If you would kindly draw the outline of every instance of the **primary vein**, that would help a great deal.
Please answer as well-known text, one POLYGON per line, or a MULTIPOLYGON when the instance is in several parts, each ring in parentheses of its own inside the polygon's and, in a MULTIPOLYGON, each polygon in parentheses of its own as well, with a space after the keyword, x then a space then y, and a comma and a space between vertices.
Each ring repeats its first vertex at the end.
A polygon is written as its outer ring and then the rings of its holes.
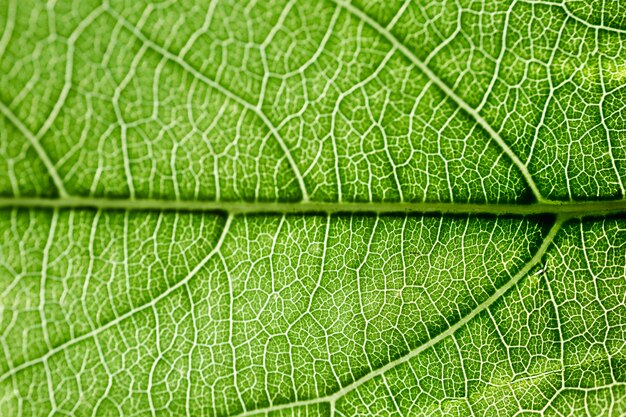
POLYGON ((445 202, 324 202, 320 201, 294 202, 214 201, 190 200, 132 199, 121 199, 94 197, 75 197, 55 198, 33 197, 0 197, 0 208, 88 209, 113 210, 197 211, 202 212, 225 212, 234 214, 259 213, 305 214, 310 213, 373 213, 383 214, 406 213, 476 214, 503 215, 558 215, 570 217, 602 216, 626 212, 626 200, 557 202, 546 202, 526 204, 512 203, 467 203, 445 202))

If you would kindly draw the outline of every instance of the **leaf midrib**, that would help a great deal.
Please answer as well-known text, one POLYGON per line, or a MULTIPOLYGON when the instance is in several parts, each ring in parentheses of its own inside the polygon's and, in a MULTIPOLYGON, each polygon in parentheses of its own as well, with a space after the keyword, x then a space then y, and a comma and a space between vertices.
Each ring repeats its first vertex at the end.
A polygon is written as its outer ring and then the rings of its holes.
POLYGON ((122 199, 99 197, 74 197, 56 198, 34 197, 0 197, 0 208, 87 209, 147 211, 153 210, 164 211, 224 212, 234 214, 266 214, 355 213, 397 214, 416 213, 509 215, 517 216, 534 215, 555 215, 567 218, 610 215, 626 213, 626 200, 570 201, 565 202, 553 201, 526 204, 516 203, 481 203, 431 202, 336 202, 310 201, 306 202, 224 201, 146 199, 122 199))

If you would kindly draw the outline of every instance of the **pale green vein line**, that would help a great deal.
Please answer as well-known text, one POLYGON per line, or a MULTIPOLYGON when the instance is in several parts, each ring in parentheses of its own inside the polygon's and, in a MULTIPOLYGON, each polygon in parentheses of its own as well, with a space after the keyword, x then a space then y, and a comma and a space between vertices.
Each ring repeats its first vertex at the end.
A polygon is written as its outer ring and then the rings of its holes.
POLYGON ((370 372, 334 393, 323 397, 277 405, 242 413, 236 416, 241 417, 281 410, 301 406, 323 403, 334 403, 343 396, 369 381, 385 373, 395 367, 405 363, 450 336, 463 327, 478 315, 487 309, 518 283, 522 278, 528 274, 533 267, 539 263, 554 239, 561 226, 566 219, 559 216, 544 239, 541 245, 530 260, 505 284, 499 288, 488 298, 477 306, 472 311, 450 327, 427 342, 420 345, 403 356, 377 369, 370 372))
POLYGON ((416 66, 436 85, 461 108, 473 118, 493 139, 519 170, 526 181, 537 201, 544 202, 545 200, 526 166, 498 133, 480 114, 477 110, 473 108, 459 96, 446 84, 425 64, 410 50, 403 44, 388 30, 383 27, 377 22, 358 8, 342 0, 332 0, 338 5, 371 27, 376 31, 395 47, 404 55, 416 66))
POLYGON ((60 352, 78 343, 89 339, 95 337, 102 332, 119 324, 130 317, 147 308, 152 307, 175 291, 188 283, 207 263, 220 249, 227 235, 234 216, 229 216, 224 224, 223 229, 218 241, 212 250, 182 279, 170 287, 148 302, 143 304, 92 330, 75 338, 61 344, 48 351, 43 355, 25 362, 11 369, 0 376, 0 384, 8 378, 30 367, 46 361, 51 357, 60 352))
POLYGON ((37 197, 0 197, 0 208, 88 209, 115 210, 195 211, 200 212, 225 212, 233 214, 274 213, 280 214, 333 213, 362 213, 395 214, 418 213, 514 215, 520 216, 533 215, 560 215, 566 217, 580 217, 614 215, 626 212, 626 200, 565 202, 548 202, 527 204, 505 203, 408 202, 272 202, 218 201, 139 199, 128 200, 90 197, 45 198, 37 197))
POLYGON ((11 0, 6 3, 7 8, 5 14, 6 19, 4 23, 4 29, 2 35, 0 38, 0 58, 2 58, 7 51, 7 47, 11 39, 15 25, 16 10, 17 8, 16 1, 11 0))
POLYGON ((58 173, 54 165, 50 159, 47 153, 35 136, 22 122, 3 102, 0 102, 0 111, 26 138, 46 168, 50 177, 55 185, 60 196, 67 198, 68 194, 58 173))

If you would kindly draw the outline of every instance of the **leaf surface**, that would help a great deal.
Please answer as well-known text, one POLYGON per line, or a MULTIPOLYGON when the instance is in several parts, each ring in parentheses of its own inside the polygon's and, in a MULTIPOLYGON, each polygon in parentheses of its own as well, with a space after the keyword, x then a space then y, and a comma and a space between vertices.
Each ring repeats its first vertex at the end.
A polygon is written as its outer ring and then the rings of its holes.
POLYGON ((288 416, 419 415, 626 415, 626 207, 624 184, 626 180, 626 8, 617 1, 310 1, 48 2, 6 0, 0 10, 0 415, 283 415, 288 416))

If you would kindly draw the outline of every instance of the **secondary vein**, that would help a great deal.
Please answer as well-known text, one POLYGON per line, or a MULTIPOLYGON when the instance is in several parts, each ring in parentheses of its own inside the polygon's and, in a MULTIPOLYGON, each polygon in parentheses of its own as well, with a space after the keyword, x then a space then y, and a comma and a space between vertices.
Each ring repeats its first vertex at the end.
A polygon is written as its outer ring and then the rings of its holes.
POLYGON ((463 99, 459 96, 445 83, 423 62, 388 30, 355 6, 342 0, 333 0, 337 5, 345 10, 368 25, 376 31, 403 54, 452 100, 462 109, 468 114, 489 134, 502 150, 506 154, 521 173, 536 199, 541 202, 545 200, 526 166, 498 133, 480 114, 477 110, 472 107, 463 99))
POLYGON ((452 335, 458 330, 462 328, 473 319, 492 305, 529 273, 532 268, 540 262, 543 256, 552 243, 556 235, 567 218, 558 216, 542 243, 533 256, 511 279, 499 288, 489 297, 478 305, 470 312, 458 321, 436 336, 400 357, 377 369, 371 371, 335 392, 326 396, 312 399, 292 402, 249 411, 238 414, 237 417, 243 417, 302 406, 324 403, 334 404, 340 398, 367 382, 397 366, 403 364, 452 335))

